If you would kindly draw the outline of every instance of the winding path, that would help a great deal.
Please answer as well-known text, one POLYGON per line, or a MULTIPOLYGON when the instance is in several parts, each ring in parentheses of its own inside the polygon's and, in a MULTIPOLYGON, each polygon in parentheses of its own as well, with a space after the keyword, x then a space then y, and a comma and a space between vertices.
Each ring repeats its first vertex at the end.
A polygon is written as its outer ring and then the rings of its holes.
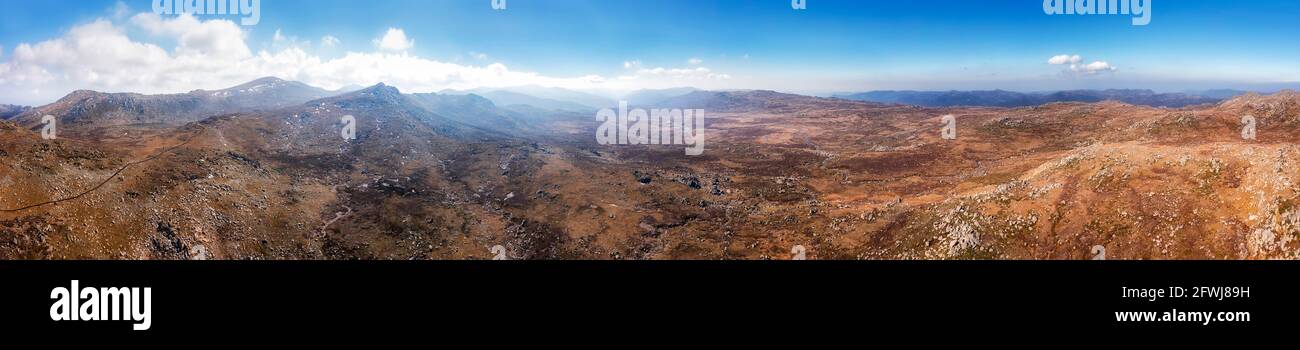
POLYGON ((196 134, 191 136, 181 143, 166 149, 143 159, 125 164, 114 172, 111 176, 105 179, 92 188, 73 196, 30 205, 13 209, 0 209, 0 213, 8 213, 17 212, 67 201, 75 200, 100 189, 110 181, 117 177, 129 167, 154 160, 162 156, 188 144, 206 129, 200 129, 196 134))

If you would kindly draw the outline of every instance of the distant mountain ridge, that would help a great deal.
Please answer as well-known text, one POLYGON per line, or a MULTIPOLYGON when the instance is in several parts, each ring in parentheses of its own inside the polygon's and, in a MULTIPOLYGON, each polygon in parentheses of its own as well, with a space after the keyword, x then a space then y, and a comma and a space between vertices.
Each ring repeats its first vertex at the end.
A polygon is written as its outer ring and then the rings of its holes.
POLYGON ((432 125, 446 126, 455 125, 503 134, 522 135, 538 130, 539 123, 591 113, 600 108, 616 108, 621 100, 636 108, 698 108, 713 111, 736 111, 759 110, 779 112, 796 112, 809 106, 836 108, 857 108, 862 104, 899 104, 929 107, 983 106, 992 107, 1013 107, 1036 106, 1057 102, 1087 102, 1116 101, 1141 106, 1176 107, 1218 103, 1245 92, 1234 90, 1209 90, 1201 92, 1167 93, 1133 89, 1077 90, 1037 93, 1025 93, 999 90, 983 91, 877 91, 824 98, 765 90, 708 91, 688 87, 638 90, 603 97, 596 94, 559 88, 532 86, 496 89, 444 90, 439 93, 404 94, 393 87, 381 84, 365 88, 352 88, 329 91, 298 82, 272 78, 262 78, 237 86, 216 91, 198 90, 180 94, 147 95, 132 93, 106 93, 84 90, 74 92, 51 104, 38 107, 0 105, 0 120, 7 120, 31 130, 41 124, 41 116, 54 115, 61 128, 80 134, 84 131, 124 129, 157 129, 182 125, 212 117, 239 113, 295 111, 304 104, 317 105, 331 101, 362 110, 371 104, 411 115, 432 125))
POLYGON ((449 95, 461 95, 474 94, 487 98, 500 107, 508 107, 525 105, 545 110, 580 112, 592 112, 599 109, 618 107, 619 103, 625 101, 632 106, 652 107, 662 102, 702 90, 690 87, 685 87, 662 89, 648 89, 636 90, 625 93, 591 93, 560 88, 533 86, 504 88, 483 88, 468 90, 443 90, 438 94, 449 95))
MULTIPOLYGON (((352 115, 359 125, 372 125, 374 131, 390 137, 419 139, 421 133, 430 133, 451 139, 467 140, 495 133, 485 128, 456 119, 470 119, 460 113, 454 117, 440 113, 429 108, 429 103, 416 95, 403 94, 398 88, 382 83, 339 95, 310 101, 298 106, 268 112, 272 120, 284 119, 291 123, 301 123, 317 129, 331 129, 340 116, 352 115)), ((484 109, 495 109, 487 100, 469 98, 469 105, 484 109)), ((472 110, 465 101, 457 101, 456 108, 464 110, 472 110)), ((381 143, 392 142, 396 140, 370 140, 381 143)), ((364 140, 364 132, 358 131, 358 137, 364 140)), ((372 130, 371 126, 357 130, 372 130)))
POLYGON ((446 95, 460 95, 475 94, 487 98, 499 106, 526 105, 545 109, 575 111, 586 111, 617 106, 617 102, 611 98, 578 91, 552 87, 530 86, 518 86, 520 87, 496 88, 482 88, 467 90, 443 90, 438 93, 446 95))
POLYGON ((517 92, 504 90, 475 89, 466 91, 458 90, 443 90, 437 94, 448 96, 459 96, 476 95, 485 98, 502 107, 510 106, 525 105, 548 110, 579 111, 595 111, 597 107, 585 105, 580 103, 539 97, 517 92))
POLYGON ((0 120, 6 120, 17 115, 22 113, 30 109, 32 107, 3 104, 0 104, 0 120))
POLYGON ((228 104, 244 108, 275 108, 296 105, 308 101, 338 94, 345 91, 334 92, 319 88, 295 81, 289 81, 272 77, 265 77, 235 87, 214 91, 197 90, 189 94, 204 94, 221 99, 228 104))
POLYGON ((505 132, 512 132, 521 130, 524 126, 526 117, 518 113, 500 108, 492 101, 476 94, 459 95, 428 93, 418 93, 408 95, 415 104, 431 112, 457 122, 489 130, 505 132))
POLYGON ((1193 105, 1217 103, 1240 94, 1229 90, 1213 90, 1213 96, 1206 96, 1184 93, 1157 93, 1151 90, 1137 89, 1109 89, 1107 90, 1071 90, 1046 93, 1027 93, 999 90, 963 91, 875 91, 861 93, 833 95, 837 98, 871 102, 903 104, 930 107, 978 106, 991 107, 1025 107, 1057 102, 1081 102, 1090 103, 1111 100, 1136 105, 1179 108, 1193 105))
POLYGON ((12 118, 14 122, 29 128, 39 124, 42 116, 48 115, 54 116, 60 127, 73 129, 84 128, 88 129, 128 125, 177 125, 200 120, 212 116, 231 113, 283 108, 334 95, 332 92, 301 83, 274 78, 262 78, 234 87, 215 91, 197 90, 188 93, 151 95, 132 93, 106 93, 87 90, 76 91, 51 104, 26 110, 12 118))
MULTIPOLYGON (((768 110, 785 111, 803 105, 825 103, 846 102, 842 100, 837 100, 765 90, 725 91, 713 91, 697 90, 684 95, 670 98, 660 101, 653 108, 677 108, 704 109, 710 111, 727 111, 768 110)), ((853 100, 851 104, 865 104, 853 100)))
POLYGON ((700 90, 689 87, 680 87, 682 88, 658 89, 646 89, 634 91, 622 96, 621 100, 627 101, 631 106, 652 106, 674 98, 686 95, 700 90))

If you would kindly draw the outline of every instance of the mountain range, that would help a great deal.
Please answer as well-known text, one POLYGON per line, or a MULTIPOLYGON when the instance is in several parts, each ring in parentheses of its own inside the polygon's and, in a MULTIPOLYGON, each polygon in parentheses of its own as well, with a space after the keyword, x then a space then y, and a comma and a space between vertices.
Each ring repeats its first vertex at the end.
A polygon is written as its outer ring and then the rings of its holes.
POLYGON ((602 145, 593 136, 599 126, 592 114, 519 104, 505 106, 477 93, 405 93, 384 83, 348 92, 329 92, 277 79, 263 79, 231 89, 163 95, 115 94, 81 91, 0 122, 0 259, 490 259, 503 250, 509 259, 787 259, 797 245, 812 259, 1090 259, 1099 246, 1110 259, 1297 259, 1300 251, 1300 94, 1290 90, 1268 95, 1249 93, 1215 103, 1159 108, 1116 101, 1052 103, 1022 107, 932 107, 805 96, 764 90, 646 92, 655 107, 706 109, 705 154, 687 157, 680 145, 602 145), (43 140, 38 115, 58 116, 59 138, 43 140), (1250 115, 1252 133, 1243 133, 1243 116, 1250 115), (949 125, 956 137, 943 137, 949 125))
MULTIPOLYGON (((561 100, 539 97, 514 91, 494 89, 477 89, 469 91, 445 90, 438 92, 438 94, 445 95, 474 95, 481 96, 488 99, 494 103, 501 106, 528 106, 545 109, 571 111, 593 111, 603 107, 596 107, 604 104, 600 103, 590 105, 570 100, 561 100)), ((590 102, 585 97, 578 100, 590 102)))
POLYGON ((0 120, 5 120, 22 113, 30 109, 30 107, 4 104, 0 104, 0 120))
POLYGON ((51 104, 30 109, 11 117, 14 122, 24 127, 35 128, 46 114, 53 116, 61 130, 72 134, 116 128, 153 129, 178 126, 212 116, 237 112, 273 109, 296 105, 312 100, 329 96, 334 93, 301 83, 272 78, 263 78, 234 87, 215 91, 198 90, 181 94, 148 95, 132 93, 105 93, 86 90, 76 91, 51 104))
POLYGON ((1202 95, 1183 93, 1157 93, 1151 90, 1127 89, 1111 89, 1107 90, 1073 90, 1038 93, 1028 93, 999 90, 973 91, 877 91, 848 94, 837 94, 833 97, 854 100, 887 103, 892 103, 930 107, 977 106, 996 107, 1018 107, 1033 106, 1057 102, 1080 102, 1089 103, 1107 101, 1117 101, 1136 105, 1177 108, 1193 105, 1217 103, 1225 99, 1246 93, 1241 91, 1229 90, 1215 90, 1207 91, 1202 95))
POLYGON ((621 93, 598 94, 551 87, 528 86, 505 88, 485 88, 470 90, 443 90, 438 93, 448 95, 460 95, 475 94, 486 98, 503 107, 522 106, 561 111, 582 112, 591 112, 605 108, 617 108, 620 102, 626 102, 632 106, 653 106, 663 101, 682 96, 699 90, 694 88, 686 87, 663 89, 644 89, 621 93))

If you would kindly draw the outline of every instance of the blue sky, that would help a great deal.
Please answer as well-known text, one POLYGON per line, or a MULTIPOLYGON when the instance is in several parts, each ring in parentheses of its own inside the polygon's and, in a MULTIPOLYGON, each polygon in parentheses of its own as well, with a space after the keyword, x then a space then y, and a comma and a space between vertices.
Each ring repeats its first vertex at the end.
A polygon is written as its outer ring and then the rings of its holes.
MULTIPOLYGON (((404 91, 530 83, 589 89, 658 88, 685 85, 722 89, 771 89, 812 94, 877 89, 972 89, 1051 90, 1077 88, 1148 88, 1170 91, 1224 87, 1245 88, 1300 80, 1300 0, 1153 0, 1150 25, 1133 26, 1130 15, 1045 15, 1042 1, 927 0, 923 1, 809 0, 806 10, 793 10, 789 0, 507 0, 506 10, 492 10, 490 0, 347 1, 262 0, 259 24, 248 26, 236 25, 247 52, 218 52, 231 46, 215 46, 135 17, 152 12, 149 0, 133 1, 8 1, 0 15, 0 66, 0 102, 44 99, 78 88, 156 90, 151 92, 219 87, 252 74, 273 74, 329 87, 396 79, 404 91), (191 66, 204 72, 166 72, 149 80, 112 77, 111 69, 137 61, 128 57, 78 57, 98 61, 86 64, 55 56, 77 56, 75 45, 47 45, 45 50, 30 50, 18 61, 19 45, 35 46, 53 40, 75 41, 74 28, 101 21, 99 31, 119 30, 132 43, 153 45, 165 52, 150 62, 171 67, 191 66), (302 52, 301 61, 249 62, 228 72, 182 62, 182 51, 215 60, 255 60, 264 53, 271 57, 287 51, 302 52), (444 72, 406 80, 412 73, 359 73, 365 64, 444 72), (409 46, 387 49, 379 44, 394 29, 400 30, 409 46), (1050 57, 1079 55, 1073 70, 1070 64, 1047 64, 1050 57), (293 69, 294 62, 322 62, 323 68, 293 69), (375 55, 342 60, 351 53, 375 55), (337 39, 337 45, 325 45, 326 36, 337 39), (499 81, 483 71, 502 73, 499 81), (106 70, 86 72, 84 65, 106 70)), ((234 20, 234 16, 194 16, 199 23, 234 20)), ((163 22, 178 17, 162 15, 163 22)))

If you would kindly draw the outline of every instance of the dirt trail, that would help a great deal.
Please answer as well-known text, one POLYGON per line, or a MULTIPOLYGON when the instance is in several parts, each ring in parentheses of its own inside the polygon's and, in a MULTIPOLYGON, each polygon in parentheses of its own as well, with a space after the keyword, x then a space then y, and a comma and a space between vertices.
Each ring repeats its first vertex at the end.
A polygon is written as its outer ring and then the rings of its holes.
POLYGON ((10 213, 23 211, 48 205, 57 204, 62 202, 76 200, 96 191, 118 176, 127 169, 133 166, 145 163, 159 158, 163 155, 171 152, 188 144, 205 130, 201 129, 180 144, 170 147, 143 159, 125 164, 114 172, 113 174, 97 184, 97 185, 87 190, 73 196, 29 205, 12 209, 0 209, 0 213, 10 213))

